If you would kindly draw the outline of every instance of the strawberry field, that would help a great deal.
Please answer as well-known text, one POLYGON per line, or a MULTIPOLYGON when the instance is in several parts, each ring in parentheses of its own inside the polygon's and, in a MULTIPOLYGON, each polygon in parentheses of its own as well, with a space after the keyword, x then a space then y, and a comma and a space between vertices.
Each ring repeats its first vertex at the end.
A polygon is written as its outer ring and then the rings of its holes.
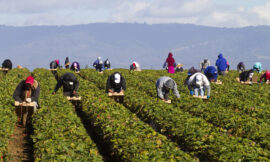
MULTIPOLYGON (((80 84, 78 92, 82 99, 80 104, 73 104, 62 95, 61 88, 54 96, 52 93, 57 82, 54 75, 48 70, 40 68, 34 70, 32 74, 39 83, 41 88, 39 102, 41 107, 32 117, 31 133, 29 135, 32 149, 31 156, 36 161, 270 161, 270 85, 262 84, 242 85, 234 79, 240 75, 235 71, 230 71, 227 76, 218 78, 224 83, 221 85, 211 84, 211 99, 203 100, 190 96, 188 88, 183 84, 187 73, 168 74, 165 70, 146 70, 138 72, 120 69, 98 73, 92 69, 84 69, 79 73, 74 73, 79 80, 80 84), (105 93, 107 77, 116 71, 120 72, 126 80, 127 86, 123 103, 117 103, 105 93), (156 98, 155 82, 161 76, 169 76, 176 81, 181 96, 178 100, 171 92, 170 98, 173 103, 167 104, 156 98)), ((12 160, 13 156, 9 151, 10 139, 14 134, 14 130, 17 123, 17 119, 12 95, 18 83, 31 74, 27 69, 13 69, 5 75, 0 74, 0 88, 2 93, 0 103, 0 154, 3 162, 12 160)), ((60 76, 66 72, 72 72, 67 70, 58 70, 56 75, 60 76)), ((260 74, 255 74, 258 78, 260 74)))

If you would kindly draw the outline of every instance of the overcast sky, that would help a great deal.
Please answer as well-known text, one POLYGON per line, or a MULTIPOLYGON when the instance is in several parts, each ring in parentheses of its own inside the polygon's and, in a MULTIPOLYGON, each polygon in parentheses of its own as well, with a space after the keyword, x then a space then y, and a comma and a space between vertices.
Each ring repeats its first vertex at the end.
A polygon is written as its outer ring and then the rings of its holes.
POLYGON ((84 24, 100 22, 114 23, 117 22, 144 23, 152 24, 159 23, 187 23, 201 25, 223 27, 237 27, 261 25, 270 25, 270 0, 0 0, 0 24, 3 25, 22 26, 37 25, 67 25, 84 24))

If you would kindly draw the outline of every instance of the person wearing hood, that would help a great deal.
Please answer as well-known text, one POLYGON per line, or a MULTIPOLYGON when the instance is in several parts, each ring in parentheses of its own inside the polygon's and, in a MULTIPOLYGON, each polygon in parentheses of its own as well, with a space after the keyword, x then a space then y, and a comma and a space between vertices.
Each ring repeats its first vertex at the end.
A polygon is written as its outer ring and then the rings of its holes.
POLYGON ((198 69, 194 69, 196 68, 193 66, 188 70, 187 75, 187 77, 184 82, 184 85, 187 85, 187 83, 190 77, 194 74, 198 72, 202 72, 198 69))
POLYGON ((201 73, 202 71, 203 73, 205 69, 209 66, 210 66, 210 61, 206 58, 200 62, 201 73))
POLYGON ((141 71, 141 69, 139 63, 135 61, 134 60, 130 66, 130 70, 134 70, 141 71))
POLYGON ((66 57, 65 62, 65 68, 68 69, 69 69, 70 61, 69 63, 69 59, 70 58, 66 57))
POLYGON ((237 71, 241 73, 245 71, 245 64, 242 62, 240 62, 237 66, 237 71))
POLYGON ((95 66, 96 71, 101 72, 103 71, 103 60, 102 62, 101 57, 96 58, 98 59, 93 63, 94 68, 95 66))
POLYGON ((188 88, 190 91, 190 95, 200 96, 204 96, 205 94, 205 89, 207 89, 207 97, 209 100, 210 96, 211 87, 210 89, 210 83, 205 75, 199 72, 197 73, 196 73, 189 78, 188 83, 188 88))
POLYGON ((74 61, 71 65, 71 68, 70 69, 76 72, 79 72, 80 70, 80 66, 78 62, 74 61))
POLYGON ((50 63, 50 69, 55 69, 60 68, 60 64, 58 59, 55 60, 50 63))
POLYGON ((168 101, 169 99, 169 94, 170 90, 173 90, 174 95, 178 98, 180 98, 180 95, 177 89, 177 85, 175 81, 171 78, 166 76, 162 76, 164 77, 160 77, 156 82, 157 96, 157 97, 163 100, 164 101, 168 101))
POLYGON ((245 71, 241 73, 240 72, 239 79, 240 77, 240 82, 252 81, 253 75, 254 75, 254 71, 252 68, 251 70, 245 71))
POLYGON ((175 69, 176 72, 183 72, 184 71, 183 66, 183 64, 178 64, 175 69))
POLYGON ((2 64, 2 68, 6 68, 10 70, 12 69, 12 63, 10 59, 5 59, 2 64))
POLYGON ((109 59, 108 61, 108 57, 105 61, 103 67, 104 65, 104 69, 110 69, 111 65, 109 59))
POLYGON ((64 96, 69 96, 71 97, 76 96, 76 97, 78 96, 77 92, 79 87, 79 82, 74 74, 68 72, 64 74, 59 78, 59 79, 52 94, 55 94, 58 90, 59 88, 63 86, 63 92, 64 96))
POLYGON ((207 78, 210 82, 216 82, 217 80, 218 74, 217 73, 217 69, 213 66, 208 66, 204 71, 204 73, 207 78))
POLYGON ((220 75, 224 75, 222 76, 226 75, 227 65, 227 61, 223 56, 221 53, 218 55, 218 59, 216 61, 216 65, 218 70, 218 74, 220 75))
POLYGON ((122 91, 126 90, 126 83, 125 78, 118 72, 116 72, 112 74, 108 77, 106 87, 106 92, 109 93, 113 93, 115 92, 120 93, 122 91))
POLYGON ((13 98, 17 101, 21 103, 21 102, 25 102, 30 103, 30 102, 34 103, 34 111, 36 111, 38 106, 38 101, 40 93, 40 87, 39 83, 35 80, 33 76, 29 76, 25 79, 27 80, 22 80, 16 88, 13 94, 13 98))
POLYGON ((174 69, 176 67, 176 63, 173 57, 173 54, 170 52, 168 55, 168 56, 163 66, 163 68, 167 68, 166 67, 168 68, 168 72, 172 74, 175 72, 174 69))
POLYGON ((253 65, 253 70, 258 72, 259 73, 263 72, 262 71, 262 66, 260 62, 256 62, 254 66, 253 65))
POLYGON ((260 79, 260 83, 262 83, 263 78, 264 80, 264 82, 270 82, 270 73, 267 69, 266 72, 262 75, 261 75, 260 79))

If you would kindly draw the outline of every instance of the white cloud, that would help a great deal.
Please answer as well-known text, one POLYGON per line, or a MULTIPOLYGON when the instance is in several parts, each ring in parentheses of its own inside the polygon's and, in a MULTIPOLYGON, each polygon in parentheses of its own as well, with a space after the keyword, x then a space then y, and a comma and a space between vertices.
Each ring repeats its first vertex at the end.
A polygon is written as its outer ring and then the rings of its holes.
POLYGON ((90 23, 99 22, 130 22, 147 23, 151 24, 156 23, 189 23, 201 25, 225 27, 239 27, 251 25, 270 25, 270 3, 266 3, 265 5, 255 6, 253 8, 249 8, 242 6, 234 6, 214 3, 214 0, 131 0, 127 1, 121 0, 68 0, 26 0, 22 1, 14 0, 0 0, 0 24, 15 25, 69 25, 90 23))

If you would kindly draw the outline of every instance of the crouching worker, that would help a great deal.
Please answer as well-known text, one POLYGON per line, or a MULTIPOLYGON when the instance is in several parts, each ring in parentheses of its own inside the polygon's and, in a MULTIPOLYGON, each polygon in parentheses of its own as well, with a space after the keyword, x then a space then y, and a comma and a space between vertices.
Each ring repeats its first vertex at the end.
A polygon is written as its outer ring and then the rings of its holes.
POLYGON ((3 61, 5 62, 2 63, 2 68, 6 68, 10 70, 12 69, 12 64, 11 60, 7 59, 3 61))
POLYGON ((252 68, 251 70, 242 72, 241 74, 240 72, 239 79, 240 77, 240 82, 244 82, 251 81, 252 83, 252 79, 254 74, 254 70, 252 68))
POLYGON ((13 98, 17 101, 21 103, 24 102, 31 103, 31 101, 34 105, 34 113, 37 110, 38 106, 38 100, 40 93, 40 86, 36 80, 35 80, 33 76, 29 76, 25 79, 27 80, 22 80, 16 88, 13 94, 13 98))
POLYGON ((52 94, 55 94, 62 85, 63 87, 63 92, 64 96, 75 97, 73 96, 78 97, 77 91, 79 87, 79 83, 75 75, 71 73, 68 72, 68 73, 63 74, 59 79, 52 94))
MULTIPOLYGON (((126 83, 125 78, 118 72, 116 72, 114 73, 109 76, 107 80, 106 91, 108 93, 123 93, 126 89, 126 83)), ((114 99, 119 102, 122 103, 123 101, 123 94, 122 96, 116 97, 114 99)))
POLYGON ((160 77, 156 82, 157 96, 157 97, 161 99, 166 102, 170 102, 169 99, 169 94, 170 90, 173 90, 174 95, 178 98, 180 98, 180 95, 177 89, 177 85, 175 81, 171 78, 166 76, 162 76, 164 77, 160 77))
POLYGON ((130 66, 130 70, 138 71, 142 71, 141 70, 139 63, 135 61, 134 60, 130 66))
POLYGON ((80 72, 80 67, 79 63, 75 61, 76 62, 74 62, 71 64, 71 68, 70 69, 76 72, 80 72))
POLYGON ((260 83, 262 83, 263 78, 264 80, 264 82, 268 82, 269 84, 270 80, 270 73, 267 69, 266 71, 260 78, 260 83))
POLYGON ((212 82, 217 82, 217 76, 218 78, 217 69, 213 66, 208 66, 204 71, 204 73, 209 81, 212 82))
POLYGON ((207 89, 207 99, 211 98, 210 97, 210 92, 211 88, 210 87, 210 83, 205 75, 199 72, 200 73, 196 73, 189 78, 188 83, 188 87, 190 91, 190 95, 194 96, 192 95, 199 96, 199 94, 202 98, 205 94, 205 89, 207 89))

